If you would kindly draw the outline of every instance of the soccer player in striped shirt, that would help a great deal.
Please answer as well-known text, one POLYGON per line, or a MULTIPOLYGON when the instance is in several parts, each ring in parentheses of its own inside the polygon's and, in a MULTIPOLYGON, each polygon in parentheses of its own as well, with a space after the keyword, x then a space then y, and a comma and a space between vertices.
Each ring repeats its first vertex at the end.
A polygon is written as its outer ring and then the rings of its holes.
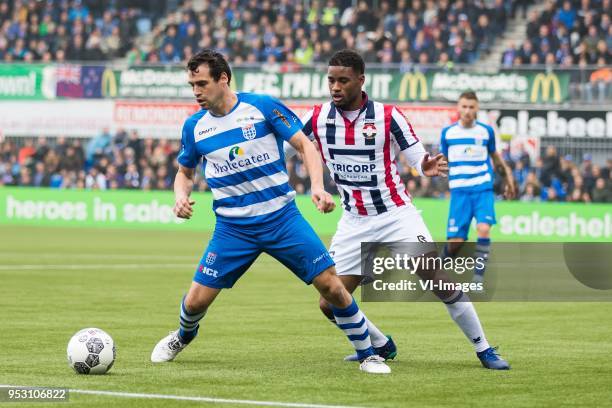
MULTIPOLYGON (((432 158, 425 150, 410 124, 396 107, 370 100, 363 90, 365 65, 360 55, 351 49, 337 52, 329 61, 328 82, 332 101, 321 105, 316 105, 305 117, 304 133, 316 141, 323 160, 329 169, 341 195, 344 212, 332 241, 330 252, 336 263, 337 273, 351 294, 361 284, 367 283, 367 277, 362 276, 360 250, 361 242, 433 242, 432 238, 419 212, 411 202, 411 197, 400 180, 396 158, 399 153, 423 176, 445 176, 448 170, 447 163, 442 153, 432 158)), ((479 358, 485 367, 495 369, 506 369, 510 366, 489 346, 473 305, 463 292, 434 292, 444 302, 452 318, 472 343, 479 358)), ((397 347, 372 322, 366 321, 374 348, 383 358, 394 359, 397 347)), ((320 298, 320 309, 333 322, 337 322, 326 299, 320 298)), ((354 360, 357 356, 348 356, 346 360, 354 360)))
POLYGON ((321 213, 332 211, 335 205, 331 196, 323 190, 322 167, 315 148, 301 130, 302 124, 295 114, 277 100, 265 95, 246 93, 235 93, 230 89, 231 71, 224 57, 215 51, 203 50, 192 57, 187 65, 187 74, 196 99, 202 109, 186 120, 182 133, 182 149, 178 158, 179 168, 174 184, 175 200, 174 212, 179 218, 189 219, 193 214, 195 202, 190 198, 193 185, 195 169, 203 159, 203 171, 213 196, 213 208, 217 220, 213 235, 195 273, 191 287, 181 302, 179 328, 158 342, 151 355, 152 363, 172 361, 197 335, 200 321, 223 288, 231 288, 263 251, 278 260, 307 284, 312 284, 331 305, 334 317, 354 347, 361 361, 360 369, 366 372, 385 374, 391 372, 383 359, 376 355, 371 343, 365 317, 334 271, 334 263, 322 242, 301 215, 294 202, 295 191, 289 186, 282 142, 287 141, 302 155, 312 183, 312 200, 321 213))
POLYGON ((469 229, 472 219, 476 219, 477 238, 475 256, 484 260, 474 271, 473 282, 483 283, 486 264, 490 251, 490 229, 496 222, 494 208, 494 198, 493 185, 494 171, 491 160, 505 180, 505 196, 509 199, 515 196, 515 186, 511 172, 496 148, 495 134, 492 127, 476 120, 479 106, 476 94, 470 90, 461 94, 457 104, 460 119, 442 130, 440 147, 443 154, 449 159, 449 187, 451 195, 447 229, 447 239, 449 243, 445 249, 446 254, 451 255, 457 252, 461 243, 467 240, 469 229))

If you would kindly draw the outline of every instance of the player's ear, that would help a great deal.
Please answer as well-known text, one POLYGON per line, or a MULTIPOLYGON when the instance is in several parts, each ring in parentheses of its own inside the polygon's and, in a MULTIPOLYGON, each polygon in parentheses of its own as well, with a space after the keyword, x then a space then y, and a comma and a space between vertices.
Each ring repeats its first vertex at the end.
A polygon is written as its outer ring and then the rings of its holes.
POLYGON ((222 83, 229 84, 229 78, 226 72, 222 72, 219 78, 218 82, 222 83))
POLYGON ((365 82, 365 76, 366 75, 362 74, 360 75, 359 76, 359 81, 362 86, 362 88, 365 82))

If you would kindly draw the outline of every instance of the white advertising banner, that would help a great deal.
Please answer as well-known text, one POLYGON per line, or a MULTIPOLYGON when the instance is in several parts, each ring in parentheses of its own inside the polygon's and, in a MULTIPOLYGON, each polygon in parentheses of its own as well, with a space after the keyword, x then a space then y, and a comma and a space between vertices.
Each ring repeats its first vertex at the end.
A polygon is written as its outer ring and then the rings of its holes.
POLYGON ((32 137, 43 136, 90 137, 96 136, 104 128, 113 129, 113 107, 115 102, 111 100, 66 100, 64 101, 12 101, 0 102, 0 133, 5 136, 25 136, 32 137))
MULTIPOLYGON (((118 129, 135 130, 144 138, 180 138, 183 121, 199 109, 196 103, 188 102, 165 102, 134 100, 110 100, 13 101, 9 102, 0 102, 0 133, 6 136, 26 136, 30 137, 43 136, 91 137, 99 134, 101 130, 107 128, 114 132, 118 129)), ((456 120, 456 108, 446 106, 429 106, 397 105, 411 123, 418 136, 426 143, 438 143, 441 129, 456 120)), ((287 102, 288 106, 301 117, 312 108, 312 104, 287 102)))

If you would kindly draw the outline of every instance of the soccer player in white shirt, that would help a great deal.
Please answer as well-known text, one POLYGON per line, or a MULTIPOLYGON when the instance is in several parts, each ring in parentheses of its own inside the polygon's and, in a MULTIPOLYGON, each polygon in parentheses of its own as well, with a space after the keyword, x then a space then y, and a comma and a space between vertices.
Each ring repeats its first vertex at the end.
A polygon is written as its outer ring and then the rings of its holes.
MULTIPOLYGON (((441 153, 432 158, 425 150, 408 121, 397 108, 370 100, 363 91, 365 64, 360 55, 351 49, 337 52, 329 61, 328 81, 332 102, 316 105, 305 117, 304 133, 316 141, 323 160, 329 169, 341 195, 344 211, 329 251, 336 263, 337 273, 351 294, 364 280, 360 266, 360 242, 433 242, 432 237, 399 177, 396 156, 401 153, 410 165, 422 176, 446 176, 448 169, 446 159, 441 153)), ((452 293, 435 293, 445 304, 450 315, 473 345, 484 367, 494 369, 509 369, 508 363, 497 355, 494 348, 489 346, 474 307, 465 294, 460 291, 452 293)), ((366 321, 374 348, 384 359, 395 358, 396 346, 372 322, 366 321)), ((320 308, 331 321, 335 322, 327 301, 321 297, 320 308)))

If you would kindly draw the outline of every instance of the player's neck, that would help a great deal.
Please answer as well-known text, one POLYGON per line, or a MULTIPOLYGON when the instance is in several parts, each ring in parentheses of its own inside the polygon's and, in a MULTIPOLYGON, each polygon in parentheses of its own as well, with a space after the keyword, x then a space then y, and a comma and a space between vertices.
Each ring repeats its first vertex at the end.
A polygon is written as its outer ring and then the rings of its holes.
POLYGON ((471 122, 466 122, 460 119, 459 122, 460 126, 464 128, 470 128, 474 126, 476 122, 475 120, 469 121, 471 122))
POLYGON ((363 94, 360 94, 351 104, 341 109, 344 111, 353 111, 360 110, 363 105, 363 94))
POLYGON ((231 112, 236 105, 238 101, 238 96, 233 92, 231 91, 226 93, 217 106, 211 106, 209 110, 214 116, 224 116, 231 112))

